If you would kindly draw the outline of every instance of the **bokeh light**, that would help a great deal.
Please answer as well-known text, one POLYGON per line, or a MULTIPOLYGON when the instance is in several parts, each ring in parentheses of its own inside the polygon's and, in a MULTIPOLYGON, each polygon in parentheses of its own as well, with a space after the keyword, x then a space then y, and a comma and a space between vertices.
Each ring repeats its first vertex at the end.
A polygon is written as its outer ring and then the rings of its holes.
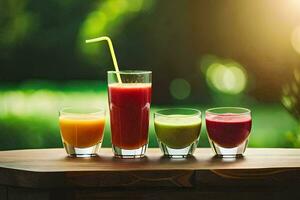
POLYGON ((103 45, 87 45, 83 42, 87 39, 93 38, 106 35, 116 34, 117 32, 122 30, 121 26, 124 22, 129 20, 144 10, 148 10, 151 8, 154 1, 152 0, 145 1, 143 0, 114 0, 110 1, 100 1, 98 7, 88 15, 86 19, 83 23, 79 33, 78 43, 80 51, 84 56, 88 57, 88 60, 92 62, 98 60, 98 54, 103 45))
POLYGON ((291 43, 295 51, 300 54, 300 26, 296 27, 293 31, 291 35, 291 43))
POLYGON ((188 98, 191 92, 191 87, 189 82, 184 79, 183 79, 180 78, 172 80, 172 81, 169 88, 171 94, 173 98, 180 100, 182 100, 188 98))
POLYGON ((201 71, 206 75, 206 80, 209 86, 213 89, 223 93, 230 94, 238 94, 242 92, 246 89, 247 81, 247 76, 246 72, 243 67, 243 66, 236 62, 231 60, 222 60, 215 56, 211 55, 206 55, 201 59, 200 66, 201 71))
POLYGON ((202 58, 201 58, 199 63, 200 67, 200 71, 205 74, 208 68, 213 64, 219 62, 219 60, 217 56, 209 54, 202 56, 202 58))

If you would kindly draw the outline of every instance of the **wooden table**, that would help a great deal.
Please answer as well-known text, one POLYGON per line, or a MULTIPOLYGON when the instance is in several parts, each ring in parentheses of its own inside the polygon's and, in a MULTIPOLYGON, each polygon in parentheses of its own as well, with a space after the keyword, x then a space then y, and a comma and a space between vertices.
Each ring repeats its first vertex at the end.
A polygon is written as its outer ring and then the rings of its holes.
POLYGON ((195 157, 188 159, 171 160, 161 157, 160 149, 148 149, 146 158, 133 160, 129 159, 113 159, 111 149, 101 149, 99 157, 74 159, 66 157, 64 149, 51 149, 4 151, 0 152, 0 200, 29 199, 47 200, 52 199, 120 199, 124 200, 129 199, 195 199, 199 200, 206 199, 267 199, 300 198, 300 149, 248 149, 244 157, 239 159, 222 159, 214 158, 210 149, 200 147, 195 153, 195 157))

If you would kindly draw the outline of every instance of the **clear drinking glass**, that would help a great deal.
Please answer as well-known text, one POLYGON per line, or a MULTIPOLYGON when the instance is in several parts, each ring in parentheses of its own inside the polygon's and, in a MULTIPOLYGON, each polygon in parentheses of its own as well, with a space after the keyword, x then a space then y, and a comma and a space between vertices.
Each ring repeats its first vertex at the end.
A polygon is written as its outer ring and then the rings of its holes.
POLYGON ((111 128, 111 136, 112 146, 115 157, 124 158, 139 158, 144 156, 148 143, 148 134, 149 120, 151 97, 152 89, 151 87, 152 71, 139 71, 135 70, 133 71, 122 71, 118 72, 114 71, 108 71, 108 84, 109 104, 111 128))
POLYGON ((206 111, 206 127, 210 143, 212 148, 218 157, 237 157, 242 156, 245 151, 247 146, 252 124, 251 113, 249 109, 237 107, 220 107, 216 108, 211 108, 206 111))
POLYGON ((154 125, 158 143, 161 150, 165 156, 175 158, 181 158, 186 157, 192 155, 197 147, 198 142, 200 134, 201 126, 201 112, 195 109, 181 108, 174 108, 172 109, 168 109, 160 110, 154 113, 154 125))
POLYGON ((85 109, 79 108, 70 108, 63 108, 59 113, 59 123, 61 136, 63 144, 68 155, 72 157, 86 157, 95 156, 98 152, 101 146, 103 138, 103 134, 105 125, 105 110, 100 108, 89 108, 85 109))

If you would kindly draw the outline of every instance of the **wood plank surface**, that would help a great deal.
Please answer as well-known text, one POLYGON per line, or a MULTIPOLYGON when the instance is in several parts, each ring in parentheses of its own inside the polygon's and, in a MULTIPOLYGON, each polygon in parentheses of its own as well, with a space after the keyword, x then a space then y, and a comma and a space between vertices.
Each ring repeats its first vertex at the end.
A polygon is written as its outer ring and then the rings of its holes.
POLYGON ((198 148, 194 157, 187 159, 169 159, 162 157, 159 149, 148 149, 146 158, 140 159, 119 159, 113 158, 111 149, 102 148, 98 157, 90 158, 68 158, 65 153, 64 149, 49 149, 6 151, 0 152, 0 185, 35 188, 64 188, 83 187, 85 188, 94 187, 191 187, 204 188, 210 186, 224 186, 228 187, 237 186, 274 186, 300 184, 300 149, 255 149, 249 148, 243 158, 237 159, 222 159, 213 157, 212 151, 207 148, 198 148))

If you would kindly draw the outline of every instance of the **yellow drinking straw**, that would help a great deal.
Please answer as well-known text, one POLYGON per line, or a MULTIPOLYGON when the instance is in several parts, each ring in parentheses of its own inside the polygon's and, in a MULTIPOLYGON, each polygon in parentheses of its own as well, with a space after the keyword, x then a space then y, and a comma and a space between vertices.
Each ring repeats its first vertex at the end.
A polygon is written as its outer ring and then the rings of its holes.
POLYGON ((113 62, 114 67, 117 75, 118 82, 121 83, 122 83, 121 77, 120 76, 119 69, 117 61, 114 50, 113 45, 111 39, 107 36, 104 36, 96 38, 86 40, 86 43, 92 43, 101 41, 105 40, 109 43, 108 44, 110 51, 113 62))

